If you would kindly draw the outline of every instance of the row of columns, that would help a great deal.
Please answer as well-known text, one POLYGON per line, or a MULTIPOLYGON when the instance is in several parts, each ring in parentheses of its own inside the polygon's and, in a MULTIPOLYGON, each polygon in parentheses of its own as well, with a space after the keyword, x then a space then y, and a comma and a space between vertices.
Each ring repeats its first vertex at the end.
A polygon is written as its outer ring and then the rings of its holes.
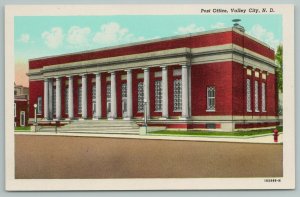
MULTIPOLYGON (((183 65, 182 68, 182 119, 189 119, 189 65, 183 65)), ((162 118, 167 120, 168 116, 168 71, 167 66, 162 66, 162 118)), ((101 73, 95 73, 96 95, 96 110, 94 119, 100 119, 102 116, 101 103, 102 99, 101 90, 101 73)), ((116 76, 114 71, 110 72, 111 76, 111 113, 108 119, 113 119, 117 118, 116 83, 116 76)), ((126 70, 127 74, 127 117, 124 119, 130 119, 133 117, 132 106, 132 70, 126 70)), ((74 119, 73 86, 73 76, 67 76, 68 80, 68 96, 68 119, 74 119)), ((87 77, 86 73, 81 75, 82 79, 82 119, 87 119, 87 77)), ((147 117, 150 118, 150 109, 149 78, 149 68, 144 68, 144 100, 147 101, 147 117)), ((56 96, 55 100, 56 104, 56 119, 61 119, 61 78, 56 76, 56 96)), ((49 110, 49 94, 50 90, 49 85, 49 80, 47 77, 44 81, 44 118, 48 120, 50 119, 49 110)))

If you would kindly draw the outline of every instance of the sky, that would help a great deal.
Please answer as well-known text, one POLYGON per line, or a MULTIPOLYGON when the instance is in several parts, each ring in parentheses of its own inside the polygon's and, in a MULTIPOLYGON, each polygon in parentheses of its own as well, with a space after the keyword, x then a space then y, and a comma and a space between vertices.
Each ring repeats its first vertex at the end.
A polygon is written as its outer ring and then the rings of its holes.
POLYGON ((220 28, 233 27, 232 19, 239 18, 247 33, 266 43, 275 49, 282 41, 282 15, 159 15, 114 15, 112 16, 15 16, 14 21, 14 42, 15 64, 15 78, 16 84, 21 85, 28 86, 29 81, 26 75, 28 71, 28 59, 41 57, 101 48, 111 46, 148 40, 173 36, 216 29, 220 28))

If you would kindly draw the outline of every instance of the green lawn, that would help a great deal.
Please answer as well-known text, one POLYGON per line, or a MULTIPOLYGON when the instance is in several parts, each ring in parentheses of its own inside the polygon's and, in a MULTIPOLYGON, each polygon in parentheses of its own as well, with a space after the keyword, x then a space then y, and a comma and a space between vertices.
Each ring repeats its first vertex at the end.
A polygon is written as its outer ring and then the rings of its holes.
POLYGON ((15 127, 15 129, 13 130, 18 131, 30 131, 30 126, 25 126, 23 127, 15 127))
MULTIPOLYGON (((273 129, 260 129, 262 130, 257 130, 241 131, 229 132, 211 131, 203 131, 199 130, 189 131, 185 131, 167 130, 151 132, 150 134, 152 134, 157 135, 155 134, 162 135, 176 135, 195 136, 250 136, 261 135, 266 134, 273 133, 273 129)), ((282 132, 282 126, 278 127, 277 128, 279 132, 282 132)))

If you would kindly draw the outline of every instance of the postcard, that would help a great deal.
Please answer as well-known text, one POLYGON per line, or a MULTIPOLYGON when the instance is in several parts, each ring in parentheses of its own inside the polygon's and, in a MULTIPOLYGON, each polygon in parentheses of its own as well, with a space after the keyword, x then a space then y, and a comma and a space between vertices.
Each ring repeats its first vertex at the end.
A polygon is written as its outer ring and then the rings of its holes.
POLYGON ((205 190, 228 189, 295 189, 295 162, 294 9, 293 5, 247 5, 167 4, 99 5, 9 5, 5 7, 5 103, 6 191, 90 190, 205 190))

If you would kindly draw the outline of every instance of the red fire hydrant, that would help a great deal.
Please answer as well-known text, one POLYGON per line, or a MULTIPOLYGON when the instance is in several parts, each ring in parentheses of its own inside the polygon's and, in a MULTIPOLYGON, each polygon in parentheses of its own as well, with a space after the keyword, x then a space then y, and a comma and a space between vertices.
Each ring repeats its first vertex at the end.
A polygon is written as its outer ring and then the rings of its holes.
POLYGON ((276 129, 274 129, 273 134, 274 138, 274 142, 278 143, 276 142, 278 142, 278 135, 279 137, 278 130, 276 129))

